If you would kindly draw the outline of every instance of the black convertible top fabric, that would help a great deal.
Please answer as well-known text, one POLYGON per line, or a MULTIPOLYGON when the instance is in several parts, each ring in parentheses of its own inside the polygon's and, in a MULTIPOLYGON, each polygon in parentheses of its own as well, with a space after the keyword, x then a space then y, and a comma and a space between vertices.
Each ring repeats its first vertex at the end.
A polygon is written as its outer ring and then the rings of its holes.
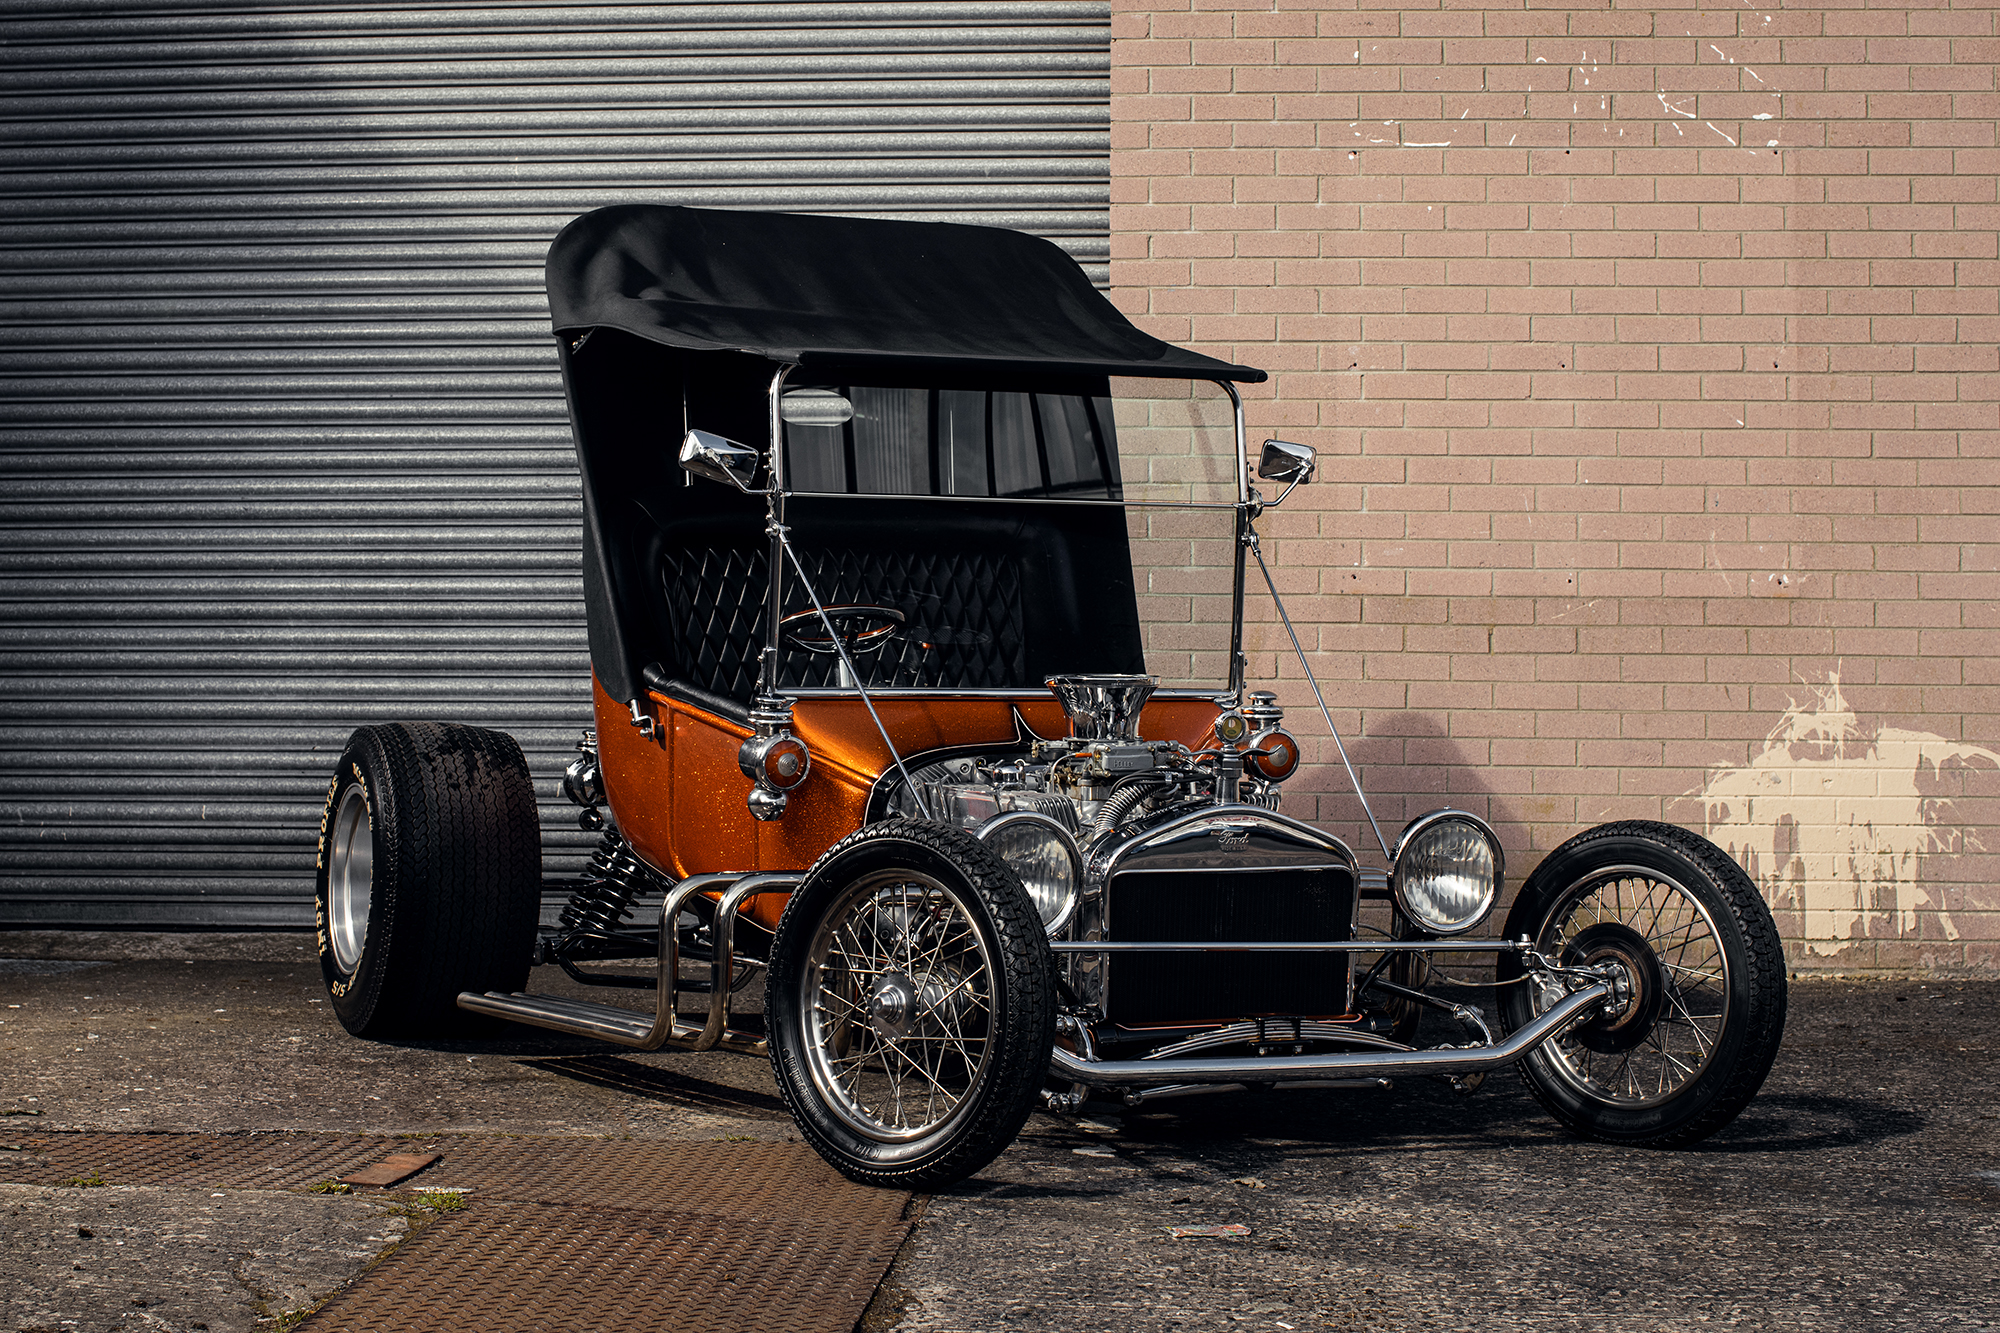
POLYGON ((1097 291, 1074 261, 1053 243, 1018 232, 988 227, 647 205, 621 205, 590 212, 564 227, 550 250, 546 276, 555 329, 562 334, 608 326, 672 347, 704 351, 740 350, 780 361, 883 361, 934 367, 1263 381, 1265 373, 1176 347, 1139 331, 1097 291))

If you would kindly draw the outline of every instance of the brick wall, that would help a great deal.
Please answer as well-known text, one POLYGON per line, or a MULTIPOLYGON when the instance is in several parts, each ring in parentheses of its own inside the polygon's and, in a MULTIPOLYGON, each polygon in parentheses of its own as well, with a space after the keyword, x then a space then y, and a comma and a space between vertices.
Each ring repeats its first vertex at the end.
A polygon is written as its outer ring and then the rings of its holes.
MULTIPOLYGON (((1112 281, 1115 299, 1146 329, 1273 372, 1247 393, 1252 431, 1314 444, 1323 477, 1261 523, 1288 599, 1389 834, 1416 811, 1447 802, 1487 815, 1503 830, 1513 879, 1574 830, 1613 818, 1658 818, 1709 831, 1760 880, 1800 965, 1845 969, 2000 967, 2000 670, 1996 670, 2000 456, 2000 153, 1995 10, 1906 4, 1668 9, 1459 4, 1437 9, 1194 0, 1193 8, 1114 7, 1112 281)), ((1286 807, 1370 846, 1328 743, 1286 807)), ((1276 678, 1301 732, 1311 698, 1265 625, 1251 674, 1276 678)))

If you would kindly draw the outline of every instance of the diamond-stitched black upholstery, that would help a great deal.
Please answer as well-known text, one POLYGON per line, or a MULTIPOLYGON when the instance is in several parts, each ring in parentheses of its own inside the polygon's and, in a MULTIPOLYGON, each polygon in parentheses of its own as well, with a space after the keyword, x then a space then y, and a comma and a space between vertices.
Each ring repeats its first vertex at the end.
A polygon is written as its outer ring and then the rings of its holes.
MULTIPOLYGON (((1041 502, 944 502, 890 498, 824 501, 794 496, 787 508, 792 545, 824 603, 884 606, 901 613, 905 624, 877 651, 856 660, 865 682, 872 686, 933 689, 1040 689, 1044 676, 1060 672, 1144 670, 1124 515, 1116 508, 1041 502)), ((756 691, 770 552, 762 523, 722 513, 655 516, 632 554, 634 567, 650 571, 634 623, 636 645, 667 679, 710 698, 746 706, 756 691)), ((833 687, 838 681, 837 657, 791 649, 779 664, 782 687, 833 687)), ((795 576, 784 579, 784 614, 810 611, 811 601, 795 576)))
MULTIPOLYGON (((687 423, 738 440, 758 442, 768 431, 772 365, 759 356, 678 351, 602 327, 588 341, 562 340, 583 484, 583 582, 593 671, 608 697, 623 704, 651 687, 740 720, 754 695, 768 581, 767 500, 674 468, 669 445, 687 423)), ((1144 662, 1126 514, 1116 505, 996 498, 793 494, 779 513, 824 600, 891 607, 905 616, 904 630, 859 664, 870 683, 929 689, 1039 689, 1050 673, 1142 671, 1144 662)), ((781 682, 795 688, 836 683, 837 658, 791 651, 779 665, 781 682)), ((787 578, 785 612, 807 609, 804 591, 787 578)))
POLYGON ((682 551, 669 549, 662 553, 661 568, 668 634, 661 664, 668 675, 718 695, 746 702, 755 692, 758 648, 762 641, 759 620, 766 599, 768 558, 763 551, 702 548, 682 551))
MULTIPOLYGON (((855 664, 869 685, 938 688, 993 688, 1021 685, 1026 681, 1021 573, 1004 553, 976 550, 940 551, 799 550, 800 559, 824 603, 880 605, 903 613, 905 625, 880 651, 860 657, 855 664)), ((766 552, 707 547, 661 552, 661 576, 673 662, 662 662, 668 674, 715 694, 747 701, 755 689, 768 563, 766 552)), ((837 658, 795 650, 785 654, 780 677, 789 686, 829 686, 837 681, 837 658)), ((786 581, 785 613, 809 611, 811 602, 795 578, 786 581)))

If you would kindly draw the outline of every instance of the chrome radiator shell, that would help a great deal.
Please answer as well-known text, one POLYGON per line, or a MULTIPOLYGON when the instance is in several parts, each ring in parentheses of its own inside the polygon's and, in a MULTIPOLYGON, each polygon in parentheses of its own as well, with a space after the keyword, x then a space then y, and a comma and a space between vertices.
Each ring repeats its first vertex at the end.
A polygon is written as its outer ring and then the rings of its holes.
MULTIPOLYGON (((1229 881, 1241 875, 1241 889, 1247 896, 1258 893, 1257 880, 1278 872, 1296 883, 1303 878, 1321 882, 1343 897, 1329 917, 1326 903, 1270 901, 1255 922, 1214 941, 1225 950, 1229 939, 1268 939, 1273 908, 1281 918, 1295 910, 1299 939, 1351 939, 1358 902, 1358 869, 1353 852, 1337 837, 1257 805, 1233 803, 1209 806, 1119 833, 1089 850, 1079 910, 1063 937, 1079 941, 1133 940, 1167 938, 1147 930, 1143 921, 1131 920, 1131 901, 1119 876, 1139 876, 1170 888, 1177 874, 1229 881), (1126 922, 1113 921, 1114 899, 1125 899, 1126 922)), ((1125 1007, 1112 991, 1120 965, 1105 955, 1064 954, 1065 977, 1079 1000, 1107 1016, 1125 1007)), ((1204 985, 1202 955, 1180 955, 1190 990, 1204 985)), ((1351 980, 1333 993, 1338 1013, 1351 1008, 1351 980)), ((1217 903, 1215 920, 1223 923, 1243 914, 1228 903, 1217 903)), ((1345 956, 1325 958, 1320 965, 1349 976, 1345 956)))

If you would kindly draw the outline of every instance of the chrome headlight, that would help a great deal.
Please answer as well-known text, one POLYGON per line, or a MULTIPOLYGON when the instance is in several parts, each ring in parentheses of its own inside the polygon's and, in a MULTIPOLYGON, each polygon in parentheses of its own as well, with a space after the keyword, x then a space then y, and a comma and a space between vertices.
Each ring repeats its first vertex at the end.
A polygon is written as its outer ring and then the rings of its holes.
POLYGON ((1081 858, 1073 839, 1057 821, 1039 813, 1021 811, 1000 815, 977 829, 974 835, 996 853, 1021 880, 1047 931, 1052 934, 1065 925, 1075 909, 1081 880, 1081 858))
POLYGON ((1494 904, 1504 871, 1504 859, 1497 835, 1484 821, 1464 812, 1444 810, 1427 813, 1409 822, 1399 839, 1392 874, 1392 889, 1403 912, 1423 931, 1438 935, 1455 935, 1474 928, 1486 917, 1494 904))

